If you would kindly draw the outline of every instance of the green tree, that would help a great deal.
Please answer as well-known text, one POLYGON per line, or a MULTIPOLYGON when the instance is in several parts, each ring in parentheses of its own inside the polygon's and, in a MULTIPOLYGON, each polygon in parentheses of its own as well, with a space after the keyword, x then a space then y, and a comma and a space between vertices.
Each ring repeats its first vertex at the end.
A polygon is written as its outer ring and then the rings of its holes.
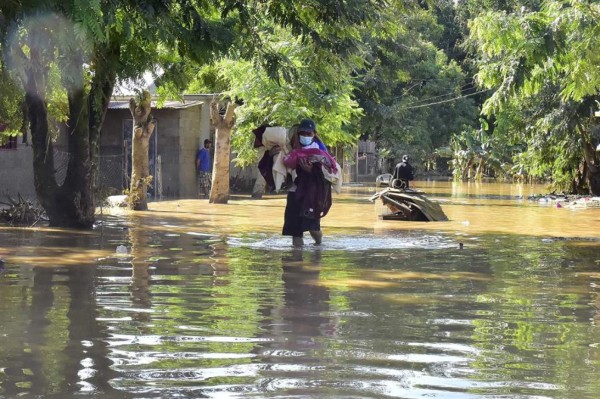
MULTIPOLYGON (((467 84, 463 89, 469 93, 480 92, 471 97, 477 107, 481 108, 491 93, 487 90, 477 90, 477 85, 473 78, 477 73, 476 55, 470 52, 465 44, 469 34, 468 23, 480 14, 492 11, 511 13, 526 11, 539 11, 541 0, 437 0, 428 5, 437 17, 437 21, 443 28, 441 34, 430 35, 431 39, 435 45, 446 53, 450 60, 456 61, 468 77, 467 84)), ((514 174, 512 170, 521 171, 522 166, 520 162, 512 159, 511 153, 522 159, 521 153, 515 153, 517 148, 524 147, 523 142, 516 146, 511 144, 505 145, 507 135, 502 131, 495 132, 497 128, 506 129, 508 116, 517 116, 516 113, 508 113, 502 117, 498 115, 481 114, 482 123, 485 127, 471 129, 467 128, 459 133, 452 134, 452 145, 456 149, 451 153, 447 147, 438 148, 436 152, 453 157, 452 163, 455 168, 453 172, 455 177, 459 178, 468 176, 466 166, 470 164, 468 160, 471 154, 479 153, 482 157, 483 164, 479 163, 488 175, 496 177, 507 177, 514 174), (469 136, 474 138, 482 134, 489 138, 485 150, 481 147, 475 152, 467 144, 465 140, 469 136), (502 126, 497 125, 498 119, 503 119, 502 126)), ((520 118, 514 119, 517 126, 520 118)))
POLYGON ((357 32, 372 24, 371 15, 377 15, 380 11, 376 1, 369 4, 346 2, 338 5, 337 11, 331 10, 324 14, 322 8, 333 4, 304 5, 297 15, 302 19, 310 17, 302 23, 279 23, 277 19, 256 21, 255 31, 259 44, 255 51, 250 53, 237 47, 212 65, 198 69, 183 66, 180 70, 194 78, 192 84, 186 88, 188 92, 222 92, 225 99, 242 98, 245 106, 237 108, 235 123, 220 124, 215 151, 226 151, 225 155, 216 154, 213 169, 213 183, 210 202, 226 202, 228 197, 228 174, 216 164, 228 165, 230 142, 236 155, 235 161, 242 167, 254 162, 257 154, 253 147, 254 136, 251 131, 262 124, 290 126, 307 116, 316 120, 320 136, 331 146, 353 143, 357 134, 351 129, 352 123, 360 112, 352 97, 353 83, 352 71, 364 62, 361 56, 362 44, 357 38, 357 32), (311 7, 316 8, 306 14, 311 7), (322 21, 314 21, 318 16, 322 21))
POLYGON ((3 3, 0 10, 4 17, 1 28, 4 53, 9 61, 12 75, 18 79, 24 89, 34 152, 34 182, 38 198, 49 216, 51 225, 87 228, 92 226, 94 219, 93 183, 97 168, 99 133, 117 75, 130 75, 147 65, 151 65, 152 57, 144 58, 143 36, 156 33, 141 21, 157 18, 168 11, 156 3, 152 16, 149 7, 139 8, 133 4, 122 2, 118 3, 66 1, 46 2, 3 3), (61 88, 66 98, 67 135, 69 158, 65 181, 61 186, 56 181, 50 119, 53 90, 53 71, 57 71, 61 88))
POLYGON ((22 117, 21 100, 23 96, 22 92, 12 79, 11 79, 7 70, 5 69, 4 64, 0 58, 0 124, 3 124, 5 129, 4 132, 0 132, 0 144, 2 140, 1 135, 16 134, 21 131, 22 123, 22 117))
POLYGON ((483 86, 495 90, 483 109, 486 114, 500 115, 507 109, 522 108, 526 117, 523 129, 512 129, 508 134, 521 136, 526 145, 528 171, 535 175, 551 174, 555 188, 582 193, 600 194, 600 156, 596 150, 600 137, 593 115, 599 99, 600 73, 597 69, 598 61, 597 49, 600 44, 597 19, 600 14, 600 5, 592 1, 546 1, 539 11, 510 13, 489 12, 473 20, 471 24, 470 46, 478 53, 479 71, 478 78, 483 86))
POLYGON ((231 146, 236 154, 235 162, 240 166, 246 166, 256 162, 256 151, 253 147, 254 137, 252 130, 264 124, 289 127, 307 117, 315 119, 320 136, 328 146, 351 144, 355 142, 357 134, 351 127, 361 113, 352 97, 354 86, 351 65, 342 61, 339 57, 326 51, 320 50, 313 44, 307 43, 283 29, 278 29, 275 36, 269 40, 269 46, 286 62, 276 79, 269 77, 267 69, 256 67, 252 60, 225 58, 200 70, 188 90, 190 92, 222 92, 226 98, 240 97, 245 104, 237 109, 237 120, 231 146))
POLYGON ((290 127, 304 118, 310 117, 316 120, 320 137, 328 146, 333 146, 355 143, 356 134, 350 129, 360 112, 356 103, 352 98, 353 85, 352 70, 352 61, 292 34, 290 29, 273 26, 262 37, 264 47, 269 49, 270 57, 280 60, 281 66, 275 74, 259 62, 259 57, 244 58, 237 52, 199 69, 187 90, 189 92, 220 92, 225 100, 238 98, 243 107, 236 107, 235 103, 229 102, 224 118, 214 111, 211 119, 217 130, 211 194, 209 202, 227 203, 229 194, 229 179, 230 147, 236 155, 234 159, 238 166, 247 166, 256 162, 258 153, 254 147, 253 130, 262 125, 290 127))
POLYGON ((273 24, 283 26, 306 41, 315 43, 331 52, 342 53, 354 48, 354 30, 381 8, 382 1, 331 1, 323 4, 300 1, 243 1, 227 0, 211 3, 196 1, 122 1, 118 2, 64 0, 58 1, 4 2, 0 5, 2 42, 13 68, 23 87, 30 120, 34 153, 34 181, 39 200, 49 216, 51 225, 90 228, 94 221, 93 181, 97 172, 100 130, 116 78, 138 77, 147 70, 156 70, 161 64, 166 71, 166 79, 173 78, 175 71, 180 70, 182 61, 202 64, 219 52, 226 52, 234 42, 244 57, 255 57, 272 76, 278 73, 282 61, 261 47, 261 30, 273 24), (69 162, 65 182, 57 185, 48 120, 48 66, 57 66, 68 101, 68 134, 69 162))
MULTIPOLYGON (((436 47, 433 42, 443 35, 443 28, 429 10, 413 9, 405 12, 392 29, 384 26, 364 32, 368 50, 367 57, 368 65, 358 73, 357 78, 359 82, 356 97, 365 114, 360 123, 360 130, 364 137, 376 141, 379 149, 387 149, 393 158, 398 158, 405 152, 412 152, 414 159, 426 162, 438 147, 448 145, 451 134, 476 125, 478 109, 470 98, 476 91, 458 64, 447 57, 445 53, 436 47)), ((399 10, 392 10, 395 15, 399 10)))

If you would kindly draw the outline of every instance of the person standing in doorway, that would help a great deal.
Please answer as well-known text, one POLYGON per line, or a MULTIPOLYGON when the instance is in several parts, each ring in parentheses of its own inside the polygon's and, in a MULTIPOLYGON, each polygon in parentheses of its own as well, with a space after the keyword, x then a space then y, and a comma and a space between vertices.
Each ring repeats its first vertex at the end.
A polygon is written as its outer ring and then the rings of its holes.
POLYGON ((199 149, 196 155, 196 166, 198 182, 198 198, 209 198, 212 181, 212 163, 210 149, 212 143, 209 139, 205 139, 203 148, 199 149))

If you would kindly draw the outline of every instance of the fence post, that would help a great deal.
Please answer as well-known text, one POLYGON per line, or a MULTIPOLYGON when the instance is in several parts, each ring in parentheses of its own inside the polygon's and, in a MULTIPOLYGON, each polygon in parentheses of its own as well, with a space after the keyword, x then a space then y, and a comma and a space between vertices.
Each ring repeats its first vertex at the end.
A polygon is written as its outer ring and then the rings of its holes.
POLYGON ((159 201, 162 201, 162 168, 161 155, 156 156, 156 182, 155 197, 155 201, 157 197, 158 196, 159 201))

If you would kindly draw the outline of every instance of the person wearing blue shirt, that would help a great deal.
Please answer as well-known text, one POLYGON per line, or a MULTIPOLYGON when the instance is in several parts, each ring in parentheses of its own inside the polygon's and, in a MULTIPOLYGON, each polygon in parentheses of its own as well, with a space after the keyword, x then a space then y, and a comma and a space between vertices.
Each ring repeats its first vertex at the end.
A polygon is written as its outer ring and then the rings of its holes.
POLYGON ((209 198, 212 181, 212 163, 210 149, 212 142, 207 139, 204 142, 204 147, 198 150, 196 157, 196 165, 198 181, 198 197, 209 198))

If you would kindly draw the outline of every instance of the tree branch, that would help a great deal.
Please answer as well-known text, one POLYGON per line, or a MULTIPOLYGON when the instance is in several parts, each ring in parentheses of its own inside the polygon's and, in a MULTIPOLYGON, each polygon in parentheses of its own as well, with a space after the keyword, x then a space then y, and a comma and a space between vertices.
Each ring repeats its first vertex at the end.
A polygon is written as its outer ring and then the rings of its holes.
POLYGON ((225 117, 224 116, 223 122, 226 127, 231 128, 235 123, 235 109, 237 108, 237 104, 233 102, 229 102, 227 106, 225 117))
POLYGON ((222 119, 219 113, 218 103, 215 98, 211 101, 210 108, 210 115, 211 123, 214 127, 218 127, 222 121, 222 119))

